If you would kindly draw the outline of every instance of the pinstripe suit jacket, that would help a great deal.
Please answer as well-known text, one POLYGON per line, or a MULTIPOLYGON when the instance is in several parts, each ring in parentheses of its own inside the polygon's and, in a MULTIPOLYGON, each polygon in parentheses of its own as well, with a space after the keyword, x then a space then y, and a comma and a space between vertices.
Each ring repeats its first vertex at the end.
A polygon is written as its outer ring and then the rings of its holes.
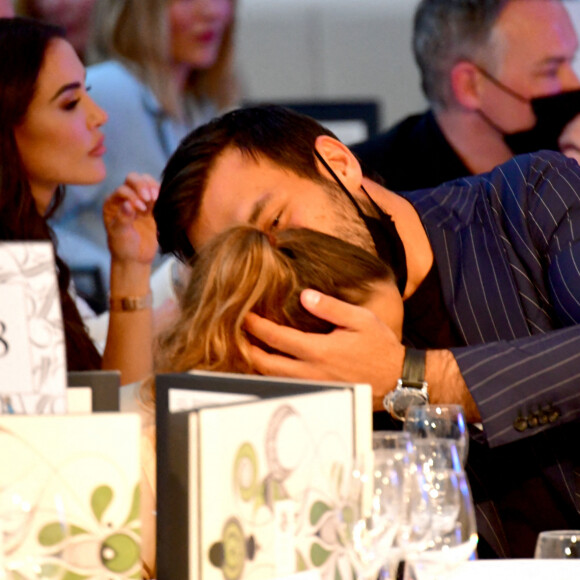
MULTIPOLYGON (((580 410, 580 166, 557 153, 543 151, 536 154, 516 157, 485 175, 460 179, 432 189, 404 194, 412 203, 419 214, 432 246, 441 281, 444 301, 452 320, 467 346, 452 349, 462 374, 481 414, 487 443, 492 450, 479 468, 510 471, 516 489, 505 492, 506 481, 493 483, 484 495, 490 502, 484 520, 497 517, 505 523, 507 515, 501 513, 501 504, 511 513, 511 501, 528 485, 533 501, 546 501, 543 497, 533 498, 535 482, 539 481, 553 492, 552 511, 564 513, 546 521, 567 527, 578 522, 578 491, 575 487, 573 471, 578 465, 580 410), (520 421, 545 408, 550 408, 550 422, 520 421)), ((534 525, 545 526, 546 520, 530 525, 526 547, 514 549, 510 534, 522 535, 508 520, 507 543, 493 522, 488 522, 497 539, 496 552, 515 555, 527 555, 535 534, 534 525)))

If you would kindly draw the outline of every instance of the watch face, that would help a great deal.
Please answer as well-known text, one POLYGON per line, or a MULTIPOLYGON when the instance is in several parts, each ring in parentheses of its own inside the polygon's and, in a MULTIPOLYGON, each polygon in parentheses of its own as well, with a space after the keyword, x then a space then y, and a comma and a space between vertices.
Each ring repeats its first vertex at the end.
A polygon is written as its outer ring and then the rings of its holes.
POLYGON ((415 405, 425 405, 427 402, 427 397, 421 389, 410 387, 399 387, 390 393, 385 397, 384 404, 387 410, 391 415, 400 420, 404 420, 408 407, 415 405))

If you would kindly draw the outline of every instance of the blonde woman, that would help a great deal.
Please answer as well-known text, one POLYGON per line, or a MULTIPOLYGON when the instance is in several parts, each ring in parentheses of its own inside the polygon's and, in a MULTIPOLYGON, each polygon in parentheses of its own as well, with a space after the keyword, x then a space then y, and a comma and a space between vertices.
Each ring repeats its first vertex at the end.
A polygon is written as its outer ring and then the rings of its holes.
MULTIPOLYGON (((189 272, 188 284, 180 291, 180 310, 176 318, 157 338, 155 345, 155 367, 157 372, 183 372, 194 368, 228 372, 256 373, 248 355, 253 339, 244 332, 244 318, 251 311, 277 322, 315 333, 328 333, 334 328, 330 323, 312 316, 300 304, 300 293, 308 287, 358 305, 363 305, 392 328, 398 337, 402 336, 403 304, 391 268, 378 258, 358 247, 323 233, 305 229, 290 229, 269 234, 249 226, 238 226, 226 231, 212 240, 203 248, 189 272)), ((155 438, 153 416, 155 393, 153 379, 144 382, 141 388, 142 416, 148 430, 143 452, 147 484, 141 500, 148 506, 155 506, 155 438)), ((143 529, 148 531, 147 538, 154 537, 155 519, 153 508, 144 509, 143 529)), ((151 552, 153 540, 144 547, 151 552)))
POLYGON ((73 265, 95 265, 100 266, 106 282, 108 267, 105 232, 102 226, 102 205, 106 196, 125 180, 126 175, 131 172, 151 174, 158 179, 167 160, 180 141, 189 131, 235 103, 238 97, 232 67, 232 46, 235 0, 99 0, 95 5, 93 40, 89 58, 100 62, 89 67, 87 78, 94 100, 110 115, 106 130, 107 150, 104 159, 107 169, 107 178, 96 186, 70 188, 66 201, 54 222, 63 255, 73 265))
POLYGON ((310 288, 354 304, 365 306, 394 330, 398 337, 402 338, 403 304, 391 268, 375 256, 359 247, 322 233, 306 229, 290 229, 268 234, 250 226, 238 226, 219 235, 205 246, 197 258, 181 298, 181 308, 178 320, 159 336, 156 344, 155 365, 158 372, 180 372, 195 368, 227 372, 255 373, 248 353, 253 339, 244 332, 244 319, 250 311, 275 322, 310 332, 328 333, 335 329, 333 325, 308 313, 301 305, 300 296, 302 290, 310 288))
POLYGON ((97 0, 14 0, 14 6, 18 15, 37 19, 45 23, 61 26, 65 29, 67 39, 76 51, 81 59, 85 61, 85 54, 91 27, 91 11, 97 0))

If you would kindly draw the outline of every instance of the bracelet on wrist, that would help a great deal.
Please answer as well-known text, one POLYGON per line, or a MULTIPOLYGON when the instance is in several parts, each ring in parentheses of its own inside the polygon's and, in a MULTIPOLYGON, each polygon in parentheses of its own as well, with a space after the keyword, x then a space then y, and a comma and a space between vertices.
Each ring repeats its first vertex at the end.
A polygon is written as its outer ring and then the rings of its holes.
POLYGON ((110 311, 121 312, 130 312, 143 310, 151 308, 153 304, 152 292, 146 293, 148 294, 137 296, 131 296, 117 297, 109 296, 109 307, 110 311))

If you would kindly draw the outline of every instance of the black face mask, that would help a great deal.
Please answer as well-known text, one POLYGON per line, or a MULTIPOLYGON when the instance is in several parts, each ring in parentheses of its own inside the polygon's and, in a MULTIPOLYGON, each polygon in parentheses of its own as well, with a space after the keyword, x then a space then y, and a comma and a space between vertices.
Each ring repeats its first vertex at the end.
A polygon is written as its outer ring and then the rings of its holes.
POLYGON ((558 141, 565 127, 576 115, 580 114, 580 89, 529 99, 518 93, 497 79, 481 67, 475 65, 482 74, 505 93, 522 102, 530 104, 536 118, 536 124, 529 129, 509 134, 505 133, 501 128, 481 111, 479 112, 487 122, 503 135, 504 142, 514 154, 526 153, 546 149, 558 151, 559 147, 558 141))
POLYGON ((543 97, 535 98, 530 101, 537 121, 531 129, 503 136, 504 140, 508 146, 515 154, 536 151, 541 149, 560 150, 558 141, 564 129, 569 122, 580 113, 580 89, 543 97))
POLYGON ((402 297, 407 283, 407 273, 405 249, 391 216, 382 211, 362 185, 361 187, 377 214, 378 218, 367 216, 361 209, 354 197, 348 190, 320 154, 315 149, 315 155, 331 175, 337 184, 346 195, 363 221, 372 238, 379 258, 391 267, 395 275, 398 289, 402 297))

